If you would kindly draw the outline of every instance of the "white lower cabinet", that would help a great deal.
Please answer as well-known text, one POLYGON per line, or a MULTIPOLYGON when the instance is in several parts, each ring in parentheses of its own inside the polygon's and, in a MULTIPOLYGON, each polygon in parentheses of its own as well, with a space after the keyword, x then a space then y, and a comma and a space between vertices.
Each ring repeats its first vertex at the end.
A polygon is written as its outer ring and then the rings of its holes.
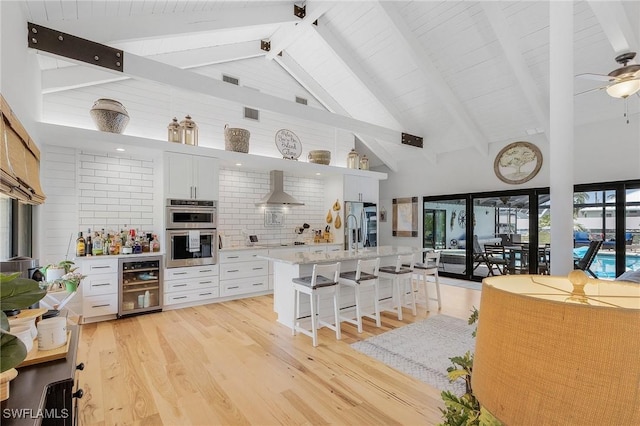
POLYGON ((269 266, 268 261, 257 258, 258 254, 266 254, 267 250, 234 250, 236 251, 220 252, 220 297, 227 297, 246 294, 266 292, 269 289, 269 278, 268 274, 269 266))
POLYGON ((118 312, 118 258, 109 258, 107 259, 86 259, 76 260, 82 274, 86 276, 80 287, 82 296, 82 322, 86 323, 109 319, 116 316, 118 312))
POLYGON ((164 272, 164 306, 169 307, 173 305, 186 303, 197 304, 193 302, 207 302, 220 296, 218 276, 219 270, 218 265, 211 265, 207 266, 198 266, 178 268, 167 268, 164 272))

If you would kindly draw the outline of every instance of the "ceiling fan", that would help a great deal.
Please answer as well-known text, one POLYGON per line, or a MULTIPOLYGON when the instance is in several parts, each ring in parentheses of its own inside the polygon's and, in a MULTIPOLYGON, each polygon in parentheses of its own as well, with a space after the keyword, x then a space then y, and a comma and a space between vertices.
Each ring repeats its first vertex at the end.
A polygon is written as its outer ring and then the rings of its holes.
POLYGON ((605 89, 610 96, 617 98, 626 98, 640 91, 640 65, 635 64, 627 65, 627 63, 633 60, 636 56, 636 52, 629 52, 618 55, 614 60, 623 66, 612 71, 608 75, 604 75, 587 73, 577 75, 576 77, 601 81, 605 81, 611 84, 586 91, 577 94, 586 93, 591 91, 605 89))

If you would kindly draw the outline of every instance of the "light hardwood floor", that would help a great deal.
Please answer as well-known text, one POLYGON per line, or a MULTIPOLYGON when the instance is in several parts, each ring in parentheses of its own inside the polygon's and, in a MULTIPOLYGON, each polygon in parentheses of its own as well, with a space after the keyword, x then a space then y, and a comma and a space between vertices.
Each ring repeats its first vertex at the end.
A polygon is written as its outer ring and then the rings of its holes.
MULTIPOLYGON (((342 341, 336 341, 334 332, 325 328, 319 332, 319 346, 313 349, 310 337, 299 334, 292 337, 291 330, 276 322, 272 296, 256 297, 81 326, 78 360, 85 362, 85 370, 78 373, 79 385, 85 392, 79 403, 79 420, 81 425, 226 425, 327 424, 362 425, 383 424, 432 425, 442 421, 439 409, 442 405, 439 391, 354 350, 349 344, 425 318, 427 312, 421 307, 415 317, 405 308, 403 321, 399 321, 390 313, 383 314, 382 328, 376 328, 373 321, 364 319, 364 333, 358 334, 354 325, 342 324, 342 341)), ((440 313, 467 319, 473 306, 479 307, 480 292, 441 284, 443 303, 440 313)))

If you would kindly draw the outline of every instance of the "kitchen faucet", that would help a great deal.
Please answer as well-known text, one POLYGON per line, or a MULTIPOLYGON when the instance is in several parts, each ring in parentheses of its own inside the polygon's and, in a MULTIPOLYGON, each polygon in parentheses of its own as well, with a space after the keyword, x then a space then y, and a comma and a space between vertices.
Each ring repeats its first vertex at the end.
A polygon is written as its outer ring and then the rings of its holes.
POLYGON ((346 222, 348 235, 348 249, 350 253, 354 248, 355 248, 356 253, 358 251, 357 240, 357 230, 359 229, 358 224, 357 218, 354 214, 350 213, 349 213, 346 218, 346 222), (351 228, 349 219, 352 217, 354 219, 355 223, 355 228, 351 228), (352 245, 352 229, 356 230, 356 234, 353 239, 355 240, 353 246, 352 245))

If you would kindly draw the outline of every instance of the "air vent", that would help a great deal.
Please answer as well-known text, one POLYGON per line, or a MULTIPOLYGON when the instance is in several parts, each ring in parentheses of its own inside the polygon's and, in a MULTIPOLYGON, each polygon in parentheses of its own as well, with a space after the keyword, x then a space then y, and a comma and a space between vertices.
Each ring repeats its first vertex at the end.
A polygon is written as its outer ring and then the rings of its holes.
POLYGON ((239 85, 239 79, 237 78, 226 75, 223 75, 222 77, 223 81, 231 84, 238 85, 239 85))
POLYGON ((244 107, 244 118, 259 121, 259 110, 250 108, 248 107, 244 107))
POLYGON ((307 105, 308 103, 307 99, 300 97, 296 96, 295 101, 300 104, 307 105))

